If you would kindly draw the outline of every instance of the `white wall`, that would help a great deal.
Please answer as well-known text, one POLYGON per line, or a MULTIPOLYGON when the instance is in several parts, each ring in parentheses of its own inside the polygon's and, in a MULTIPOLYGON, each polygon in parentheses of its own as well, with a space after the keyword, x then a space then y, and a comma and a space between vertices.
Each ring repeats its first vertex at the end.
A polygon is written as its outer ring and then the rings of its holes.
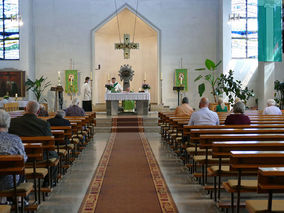
MULTIPOLYGON (((196 106, 199 98, 196 94, 197 90, 196 85, 193 81, 195 75, 192 70, 203 65, 203 61, 207 58, 215 59, 217 54, 217 42, 219 34, 219 25, 218 21, 219 13, 219 5, 218 0, 140 0, 139 5, 138 12, 148 19, 161 30, 161 69, 164 78, 163 83, 163 101, 165 105, 175 106, 177 97, 175 92, 172 91, 173 83, 173 74, 175 69, 179 67, 180 58, 182 57, 184 62, 184 67, 189 68, 190 72, 189 74, 190 82, 188 95, 191 102, 196 106)), ((89 75, 91 70, 91 30, 95 27, 115 11, 113 0, 59 0, 35 0, 34 5, 35 29, 36 74, 38 78, 42 74, 47 75, 54 84, 57 82, 57 71, 69 68, 69 64, 70 58, 74 58, 75 68, 81 72, 81 76, 89 75)), ((118 0, 118 8, 127 3, 134 8, 136 7, 136 0, 118 0)), ((66 105, 71 102, 68 97, 66 105)), ((53 97, 50 93, 50 104, 53 97)), ((105 92, 103 87, 101 92, 105 92)), ((82 85, 83 78, 80 81, 82 85)))

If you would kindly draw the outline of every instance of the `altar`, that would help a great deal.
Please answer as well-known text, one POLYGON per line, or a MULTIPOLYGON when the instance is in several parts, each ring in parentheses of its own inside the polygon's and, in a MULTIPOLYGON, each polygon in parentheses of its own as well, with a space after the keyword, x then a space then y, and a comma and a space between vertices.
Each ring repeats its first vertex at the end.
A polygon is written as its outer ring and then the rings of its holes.
POLYGON ((145 93, 131 93, 124 92, 120 93, 107 93, 105 94, 106 106, 107 115, 118 115, 119 101, 130 100, 136 101, 136 113, 139 115, 148 115, 149 107, 150 95, 151 94, 147 92, 145 93))

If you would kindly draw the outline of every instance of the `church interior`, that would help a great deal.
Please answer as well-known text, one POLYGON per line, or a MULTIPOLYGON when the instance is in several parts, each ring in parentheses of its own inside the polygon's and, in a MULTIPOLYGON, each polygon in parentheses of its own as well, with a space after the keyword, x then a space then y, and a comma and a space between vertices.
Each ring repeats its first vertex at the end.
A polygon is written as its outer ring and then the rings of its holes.
POLYGON ((278 0, 66 0, 0 0, 0 213, 20 212, 57 213, 102 213, 151 212, 176 213, 207 213, 234 212, 241 213, 284 212, 284 82, 283 41, 284 1, 278 0))

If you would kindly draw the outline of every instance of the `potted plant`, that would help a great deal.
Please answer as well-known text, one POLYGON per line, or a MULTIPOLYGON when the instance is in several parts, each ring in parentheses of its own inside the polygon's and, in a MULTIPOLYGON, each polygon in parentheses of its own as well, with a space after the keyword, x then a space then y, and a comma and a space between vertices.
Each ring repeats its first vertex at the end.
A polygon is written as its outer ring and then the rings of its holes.
MULTIPOLYGON (((217 102, 217 97, 216 88, 220 79, 220 75, 217 70, 222 61, 220 61, 217 63, 216 63, 209 59, 206 59, 205 62, 205 67, 207 68, 199 68, 194 70, 199 71, 205 71, 209 72, 208 74, 204 75, 200 75, 194 80, 195 82, 200 80, 207 81, 210 85, 212 91, 211 92, 212 96, 213 95, 215 103, 217 102)), ((206 87, 204 82, 198 86, 198 90, 200 97, 202 96, 205 91, 206 87)))
POLYGON ((279 105, 280 109, 283 109, 284 107, 284 82, 281 83, 279 80, 276 80, 274 83, 274 89, 276 92, 274 94, 274 98, 277 104, 279 105))
MULTIPOLYGON (((36 97, 36 99, 39 103, 40 101, 43 93, 46 88, 51 85, 50 81, 46 82, 45 82, 47 78, 44 78, 42 75, 39 79, 35 79, 35 81, 33 81, 30 79, 28 79, 25 83, 25 84, 27 87, 27 91, 30 90, 33 92, 36 97)), ((45 101, 47 100, 45 99, 44 99, 45 101)))
POLYGON ((220 78, 217 84, 216 90, 216 94, 218 95, 222 95, 224 92, 228 98, 229 103, 232 105, 234 104, 234 101, 236 97, 237 97, 246 104, 249 99, 249 98, 254 96, 254 92, 247 87, 243 88, 241 81, 237 80, 234 79, 234 73, 231 69, 227 75, 223 74, 220 75, 220 78))

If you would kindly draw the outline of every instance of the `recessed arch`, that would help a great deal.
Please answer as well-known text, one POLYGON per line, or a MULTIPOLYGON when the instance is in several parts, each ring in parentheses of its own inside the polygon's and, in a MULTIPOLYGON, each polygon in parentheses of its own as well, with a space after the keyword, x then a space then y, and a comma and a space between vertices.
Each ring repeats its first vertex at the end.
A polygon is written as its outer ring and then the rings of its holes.
MULTIPOLYGON (((152 103, 160 104, 161 100, 160 75, 161 77, 160 63, 161 59, 160 48, 160 41, 161 31, 151 22, 127 4, 125 4, 118 9, 120 27, 121 29, 121 38, 123 41, 123 33, 129 33, 130 33, 132 41, 133 31, 128 29, 129 32, 122 31, 126 29, 121 22, 123 19, 123 15, 131 14, 134 18, 137 13, 137 26, 139 21, 145 25, 143 29, 136 28, 135 38, 135 42, 141 42, 144 44, 139 48, 141 48, 151 41, 151 32, 156 34, 156 48, 147 48, 147 50, 143 49, 143 53, 137 54, 136 50, 131 50, 130 59, 126 60, 121 60, 121 63, 118 67, 117 62, 111 73, 117 73, 121 65, 134 63, 134 57, 143 57, 143 60, 138 60, 141 66, 139 67, 136 63, 137 71, 134 66, 133 68, 136 72, 135 80, 135 87, 137 91, 139 86, 140 88, 144 78, 141 74, 141 69, 146 69, 145 73, 149 69, 153 70, 153 67, 150 68, 145 65, 155 63, 155 80, 154 82, 151 74, 147 73, 147 83, 150 83, 152 87, 152 103), (155 51, 156 63, 155 61, 151 62, 151 58, 146 58, 152 55, 148 52, 155 51), (139 35, 143 41, 139 40, 139 35)), ((119 41, 116 18, 116 11, 115 11, 94 28, 93 27, 91 35, 92 43, 92 75, 94 79, 93 84, 93 99, 94 104, 98 103, 102 103, 102 97, 104 89, 101 85, 107 82, 107 74, 110 68, 108 65, 100 63, 102 61, 112 63, 105 58, 109 59, 115 54, 119 54, 123 56, 122 50, 117 50, 113 53, 114 47, 114 43, 119 41), (104 46, 98 38, 103 35, 104 34, 106 40, 109 39, 108 47, 104 46), (117 39, 113 42, 108 36, 112 37, 115 30, 117 34, 117 39), (108 50, 102 50, 100 49, 98 53, 98 48, 108 48, 108 50), (98 64, 101 64, 101 69, 97 71, 98 64), (103 52, 104 56, 98 56, 103 52), (113 52, 109 55, 108 51, 113 52)), ((153 71, 149 72, 153 74, 153 71)))

